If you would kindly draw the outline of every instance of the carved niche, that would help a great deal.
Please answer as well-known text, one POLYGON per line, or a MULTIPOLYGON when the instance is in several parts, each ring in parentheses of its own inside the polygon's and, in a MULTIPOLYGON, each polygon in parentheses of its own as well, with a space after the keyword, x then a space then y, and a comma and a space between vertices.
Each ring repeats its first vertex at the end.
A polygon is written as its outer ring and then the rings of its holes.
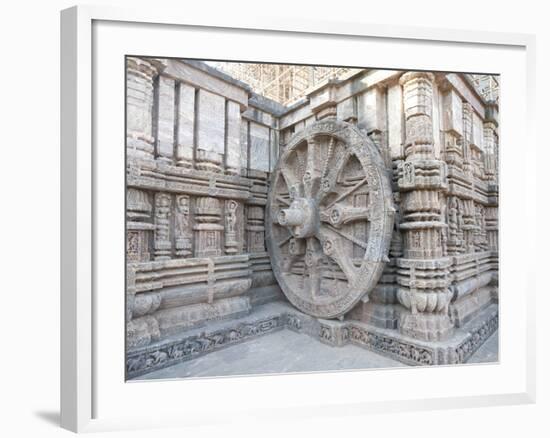
POLYGON ((381 156, 373 141, 351 124, 333 119, 326 119, 315 123, 291 138, 273 173, 267 208, 266 231, 268 248, 274 273, 283 291, 292 304, 305 313, 322 318, 340 317, 348 311, 376 285, 388 256, 393 227, 394 211, 390 182, 381 156))

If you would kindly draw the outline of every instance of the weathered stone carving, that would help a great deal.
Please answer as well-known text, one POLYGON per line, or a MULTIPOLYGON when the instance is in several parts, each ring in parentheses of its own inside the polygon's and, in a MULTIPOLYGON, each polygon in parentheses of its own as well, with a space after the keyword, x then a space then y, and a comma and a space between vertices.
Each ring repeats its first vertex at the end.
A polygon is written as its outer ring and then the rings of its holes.
POLYGON ((235 200, 225 201, 225 252, 228 254, 235 254, 239 252, 239 244, 237 240, 237 223, 238 217, 237 217, 239 205, 235 200))
POLYGON ((475 95, 462 74, 366 70, 342 81, 332 81, 310 92, 306 101, 291 109, 252 96, 249 89, 197 62, 129 57, 127 64, 127 171, 126 250, 129 279, 127 283, 127 315, 128 375, 134 375, 212 350, 208 345, 228 345, 263 332, 249 322, 244 332, 234 326, 183 348, 164 349, 165 337, 179 335, 182 342, 202 326, 206 332, 218 318, 230 322, 255 315, 257 306, 283 297, 273 275, 297 309, 285 313, 279 326, 309 334, 329 345, 351 343, 389 355, 408 364, 463 363, 498 326, 496 310, 484 313, 498 298, 498 105, 475 95), (465 339, 461 328, 467 327, 471 336, 465 339))
POLYGON ((176 198, 175 221, 175 237, 176 255, 180 257, 187 257, 191 255, 192 239, 190 224, 190 200, 188 195, 178 195, 176 198))
POLYGON ((441 196, 443 191, 447 190, 445 163, 435 159, 432 122, 433 74, 423 72, 407 72, 399 79, 404 89, 404 105, 406 126, 405 161, 402 166, 403 177, 399 179, 399 186, 403 193, 401 230, 405 233, 404 258, 398 260, 396 264, 402 268, 398 281, 400 286, 397 295, 399 302, 409 311, 401 313, 400 330, 403 334, 426 340, 440 340, 448 336, 453 328, 447 313, 452 294, 448 289, 449 282, 448 271, 450 260, 444 257, 444 242, 442 238, 442 232, 446 225, 442 220, 441 209, 441 196))
POLYGON ((153 61, 132 57, 127 57, 127 113, 126 111, 127 122, 126 143, 128 154, 136 157, 152 159, 154 152, 154 143, 155 141, 152 130, 153 124, 153 111, 154 91, 153 82, 158 73, 157 65, 153 61))
POLYGON ((171 256, 170 220, 171 212, 171 197, 164 193, 155 193, 155 240, 154 244, 155 254, 155 259, 158 260, 169 259, 171 256))
POLYGON ((195 257, 205 257, 220 256, 222 253, 221 238, 221 234, 224 228, 220 223, 222 215, 222 211, 219 199, 208 197, 201 197, 196 199, 196 212, 195 219, 197 223, 194 227, 195 235, 195 257))
POLYGON ((264 208, 257 206, 250 206, 248 209, 248 224, 246 228, 247 232, 248 250, 251 253, 265 252, 265 245, 264 208))
POLYGON ((380 154, 371 140, 350 124, 332 119, 325 119, 310 126, 292 138, 279 160, 272 179, 268 203, 268 246, 274 273, 284 293, 295 306, 309 314, 326 318, 338 317, 351 309, 377 282, 387 259, 393 226, 394 211, 389 181, 380 154), (358 193, 362 193, 359 204, 355 204, 358 193), (362 223, 361 231, 356 227, 362 223))

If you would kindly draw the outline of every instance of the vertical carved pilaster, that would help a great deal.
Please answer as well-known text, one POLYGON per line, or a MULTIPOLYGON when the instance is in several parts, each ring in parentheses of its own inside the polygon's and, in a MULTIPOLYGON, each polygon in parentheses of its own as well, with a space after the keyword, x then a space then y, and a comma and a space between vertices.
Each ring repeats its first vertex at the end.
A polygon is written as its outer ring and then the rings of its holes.
POLYGON ((127 104, 127 127, 126 138, 128 155, 134 157, 152 159, 154 153, 153 120, 154 84, 154 80, 158 73, 157 66, 150 62, 139 58, 127 57, 127 78, 126 82, 127 104))
POLYGON ((150 259, 149 247, 150 235, 153 228, 151 221, 152 206, 149 200, 149 196, 146 192, 132 188, 128 188, 126 194, 126 214, 127 220, 126 224, 127 230, 127 244, 126 248, 127 262, 144 262, 150 259))
POLYGON ((497 163, 496 162, 496 127, 495 123, 491 122, 484 122, 484 131, 483 142, 484 150, 485 168, 486 178, 491 181, 495 180, 497 163))
POLYGON ((201 197, 196 199, 196 209, 195 220, 197 223, 193 229, 195 232, 195 257, 210 257, 222 255, 221 242, 221 234, 224 227, 220 224, 222 213, 220 202, 218 199, 209 197, 201 197))
POLYGON ((157 159, 168 164, 172 164, 174 152, 174 144, 175 134, 174 130, 175 120, 175 80, 160 75, 158 83, 158 99, 157 122, 157 159))
POLYGON ((474 237, 476 228, 475 213, 475 207, 473 199, 465 199, 461 201, 462 223, 462 228, 464 239, 464 247, 466 252, 475 252, 475 246, 474 237))
POLYGON ((248 251, 252 253, 266 252, 264 235, 265 233, 264 218, 264 208, 257 206, 249 206, 248 211, 247 235, 248 251))
POLYGON ((225 254, 236 254, 240 252, 239 246, 238 235, 238 219, 239 205, 235 200, 230 200, 225 202, 225 254))
POLYGON ((495 252, 499 251, 498 250, 498 208, 490 206, 486 208, 485 224, 486 228, 488 250, 495 252))
POLYGON ((169 259, 171 256, 170 222, 171 206, 171 197, 164 193, 155 193, 155 228, 154 239, 155 259, 158 260, 169 259))
POLYGON ((447 244, 448 252, 450 255, 454 255, 462 253, 464 249, 463 244, 462 218, 459 205, 459 202, 456 196, 450 196, 447 201, 448 202, 447 211, 448 237, 447 244))
POLYGON ((400 228, 403 232, 404 238, 403 258, 396 261, 400 273, 398 279, 399 287, 397 295, 399 302, 408 310, 401 313, 400 329, 403 334, 425 340, 442 340, 450 334, 452 326, 447 313, 451 296, 448 273, 451 260, 445 256, 445 242, 443 236, 446 225, 442 220, 443 195, 447 188, 445 163, 435 158, 432 119, 433 93, 433 74, 424 72, 408 72, 402 76, 400 82, 403 87, 406 134, 405 143, 405 161, 402 163, 398 185, 402 195, 400 228))
POLYGON ((176 165, 181 167, 192 168, 193 164, 194 137, 195 113, 195 88, 184 83, 180 83, 178 89, 177 103, 178 108, 177 131, 176 165))
POLYGON ((473 110, 471 104, 467 103, 463 103, 463 138, 462 142, 463 150, 463 156, 464 160, 463 167, 464 173, 467 178, 470 179, 472 178, 471 146, 473 139, 473 110))
POLYGON ((187 257, 191 255, 192 241, 191 243, 192 235, 190 225, 190 200, 188 195, 176 195, 175 218, 174 217, 175 230, 175 238, 176 256, 181 257, 187 257))
POLYGON ((227 101, 226 108, 226 150, 225 163, 226 167, 225 172, 231 175, 240 175, 241 171, 241 159, 240 155, 241 151, 240 139, 241 131, 241 113, 239 104, 232 101, 227 101))

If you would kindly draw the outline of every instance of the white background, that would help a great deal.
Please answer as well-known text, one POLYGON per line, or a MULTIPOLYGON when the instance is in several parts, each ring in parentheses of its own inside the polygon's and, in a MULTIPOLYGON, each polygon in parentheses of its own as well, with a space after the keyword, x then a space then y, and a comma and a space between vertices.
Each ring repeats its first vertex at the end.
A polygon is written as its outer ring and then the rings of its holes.
MULTIPOLYGON (((58 11, 73 4, 65 1, 29 1, 4 7, 1 15, 2 53, 0 108, 2 112, 2 169, 0 173, 2 192, 2 308, 2 385, 0 389, 3 413, 0 428, 7 428, 5 436, 53 436, 70 434, 58 429, 59 345, 59 16, 58 11)), ((543 335, 549 332, 548 318, 543 314, 550 303, 540 274, 538 302, 538 401, 536 405, 402 414, 375 414, 364 416, 270 424, 260 432, 255 422, 218 428, 214 426, 192 431, 133 432, 132 436, 231 436, 274 436, 283 434, 329 436, 363 435, 404 436, 544 436, 550 432, 544 413, 550 412, 548 365, 548 342, 543 335)), ((537 70, 537 119, 540 126, 546 126, 548 118, 546 81, 550 74, 547 56, 550 51, 550 32, 546 30, 548 14, 534 2, 522 1, 520 10, 500 2, 461 1, 444 5, 440 2, 377 2, 371 5, 366 2, 316 2, 314 7, 294 1, 278 0, 272 14, 303 18, 367 22, 517 32, 536 32, 538 37, 537 70)), ((206 13, 213 10, 228 17, 247 9, 262 15, 271 13, 266 2, 222 2, 214 6, 213 2, 202 2, 198 5, 155 0, 154 5, 203 8, 206 13)), ((538 217, 544 218, 547 184, 543 178, 548 160, 547 144, 541 130, 538 159, 533 158, 539 177, 538 217)), ((539 248, 549 248, 541 219, 539 248)), ((95 3, 150 6, 151 2, 113 2, 95 3)), ((539 249, 540 272, 545 272, 543 250, 539 249)), ((129 432, 117 432, 108 436, 130 436, 129 432)))

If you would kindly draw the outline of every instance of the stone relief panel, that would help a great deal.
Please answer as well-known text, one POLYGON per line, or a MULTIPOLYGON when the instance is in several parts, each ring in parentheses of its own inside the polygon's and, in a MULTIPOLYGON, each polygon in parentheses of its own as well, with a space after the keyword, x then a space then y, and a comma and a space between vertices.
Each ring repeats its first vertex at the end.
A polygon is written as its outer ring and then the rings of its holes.
MULTIPOLYGON (((218 317, 236 317, 251 311, 250 291, 274 285, 270 263, 290 302, 304 313, 321 317, 364 321, 395 330, 397 336, 431 342, 443 341, 497 297, 498 263, 498 121, 488 103, 485 118, 444 75, 421 72, 398 72, 389 80, 339 101, 337 85, 329 94, 329 103, 308 112, 307 105, 296 109, 296 122, 279 129, 280 117, 247 107, 222 88, 208 88, 208 73, 198 70, 188 77, 178 77, 159 60, 132 57, 127 60, 127 232, 126 253, 128 266, 134 266, 142 280, 130 291, 128 335, 130 349, 140 348, 218 317)), ((362 331, 350 324, 345 341, 392 353, 416 363, 434 363, 440 359, 362 331)), ((473 340, 456 353, 467 357, 480 342, 473 340)), ((334 341, 331 329, 320 328, 318 335, 329 343, 334 341)), ((147 358, 152 365, 163 359, 147 358)), ((494 323, 482 335, 495 330, 494 323)))

